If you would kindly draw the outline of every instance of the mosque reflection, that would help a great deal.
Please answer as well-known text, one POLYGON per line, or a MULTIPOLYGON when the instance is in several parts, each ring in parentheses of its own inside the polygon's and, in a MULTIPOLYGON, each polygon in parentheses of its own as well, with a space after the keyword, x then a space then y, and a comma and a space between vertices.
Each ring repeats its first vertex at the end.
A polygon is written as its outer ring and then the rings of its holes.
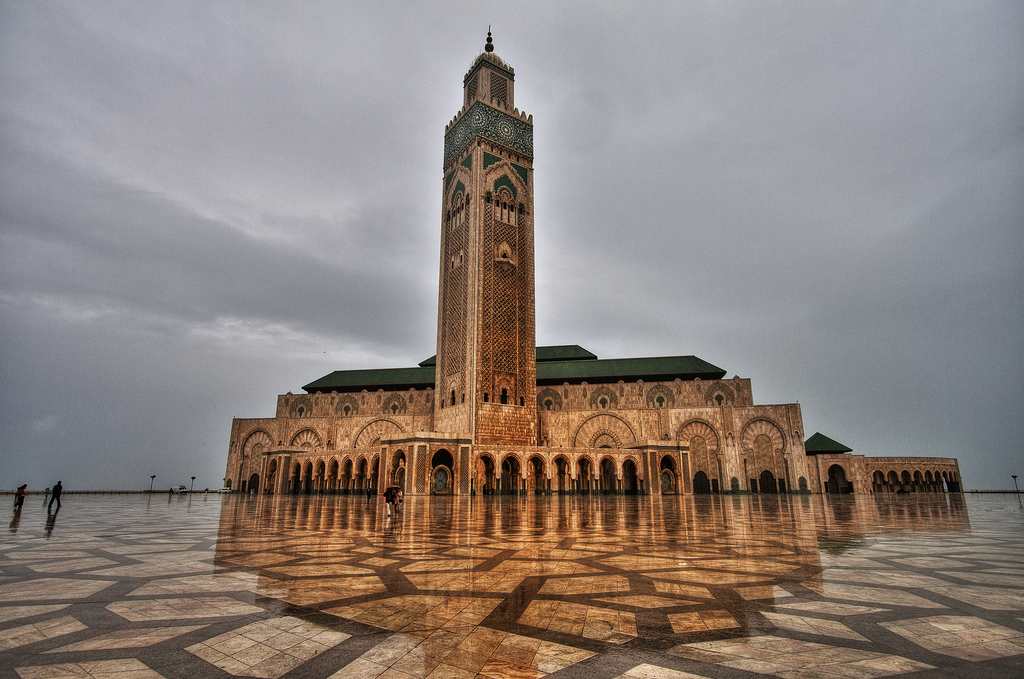
POLYGON ((938 494, 886 498, 801 496, 418 497, 410 498, 397 516, 388 518, 382 503, 351 497, 262 496, 227 498, 220 517, 217 565, 256 570, 257 593, 295 605, 319 609, 350 621, 397 631, 437 618, 437 609, 458 609, 464 623, 574 635, 614 644, 660 635, 764 627, 773 614, 764 612, 767 605, 799 606, 835 614, 873 610, 863 604, 888 590, 876 589, 918 577, 910 566, 897 570, 876 560, 901 555, 885 551, 885 543, 908 541, 915 544, 903 557, 970 530, 968 513, 960 494, 938 494), (842 598, 849 603, 820 601, 842 598))

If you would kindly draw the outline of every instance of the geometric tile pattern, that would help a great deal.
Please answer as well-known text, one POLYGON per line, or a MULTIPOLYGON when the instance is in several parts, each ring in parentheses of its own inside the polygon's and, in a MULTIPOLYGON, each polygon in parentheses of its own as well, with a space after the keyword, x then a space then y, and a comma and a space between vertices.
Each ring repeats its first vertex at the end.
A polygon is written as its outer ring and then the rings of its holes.
POLYGON ((1024 521, 1014 498, 917 494, 883 498, 796 496, 453 498, 409 497, 401 515, 385 521, 382 504, 351 497, 68 496, 55 522, 47 522, 44 509, 31 502, 0 543, 0 671, 38 679, 232 676, 283 677, 501 677, 676 678, 774 675, 786 677, 876 677, 935 668, 932 674, 1014 676, 1024 667, 1024 521))
POLYGON ((276 679, 306 661, 334 647, 351 636, 335 629, 289 616, 266 619, 246 625, 187 647, 186 650, 232 675, 260 677, 266 679, 276 679))

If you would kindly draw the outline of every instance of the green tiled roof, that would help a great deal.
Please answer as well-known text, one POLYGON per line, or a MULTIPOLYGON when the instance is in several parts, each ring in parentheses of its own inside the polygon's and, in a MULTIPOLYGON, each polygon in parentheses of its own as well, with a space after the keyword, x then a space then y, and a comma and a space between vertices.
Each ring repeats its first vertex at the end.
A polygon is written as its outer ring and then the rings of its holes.
POLYGON ((837 441, 819 432, 817 432, 805 441, 805 450, 807 454, 836 454, 852 452, 852 449, 837 441))
POLYGON ((399 389, 433 387, 435 370, 432 366, 426 367, 335 371, 302 387, 308 392, 353 391, 384 389, 399 389))
MULTIPOLYGON (((537 362, 558 361, 583 360, 596 360, 598 356, 578 345, 554 345, 536 347, 536 358, 537 362)), ((417 364, 421 367, 436 366, 436 355, 434 355, 417 364)))
POLYGON ((537 384, 556 384, 564 382, 578 382, 603 383, 643 379, 648 380, 695 379, 720 379, 725 376, 725 371, 695 356, 608 359, 583 361, 556 361, 537 364, 537 384))
MULTIPOLYGON (((612 383, 616 381, 690 379, 722 379, 725 375, 725 371, 695 356, 684 356, 596 360, 593 354, 576 345, 538 348, 537 384, 559 384, 565 382, 612 383), (546 357, 541 360, 542 352, 546 357)), ((307 392, 348 391, 419 388, 433 387, 435 368, 433 357, 423 362, 416 368, 335 371, 303 387, 307 392)))

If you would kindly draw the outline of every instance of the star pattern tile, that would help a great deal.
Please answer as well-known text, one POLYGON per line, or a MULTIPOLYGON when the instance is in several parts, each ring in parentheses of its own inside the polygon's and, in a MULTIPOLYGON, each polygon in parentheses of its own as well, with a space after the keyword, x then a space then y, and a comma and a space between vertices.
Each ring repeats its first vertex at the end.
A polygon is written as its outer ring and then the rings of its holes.
POLYGON ((275 678, 382 677, 567 677, 647 679, 738 676, 748 672, 786 677, 877 677, 928 670, 969 675, 974 663, 995 675, 1015 675, 1024 650, 1024 518, 1000 497, 919 496, 883 498, 759 497, 681 497, 409 498, 401 515, 386 521, 381 504, 350 497, 221 497, 69 496, 53 527, 32 507, 0 548, 0 665, 24 677, 116 678, 230 675, 275 678))

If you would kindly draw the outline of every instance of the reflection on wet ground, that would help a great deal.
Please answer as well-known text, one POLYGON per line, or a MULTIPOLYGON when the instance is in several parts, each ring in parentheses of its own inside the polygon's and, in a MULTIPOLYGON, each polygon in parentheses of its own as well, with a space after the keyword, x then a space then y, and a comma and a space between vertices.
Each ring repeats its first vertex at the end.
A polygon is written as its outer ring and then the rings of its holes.
POLYGON ((386 520, 381 502, 352 497, 219 497, 69 496, 56 520, 30 502, 0 545, 0 673, 31 677, 193 677, 197 676, 314 677, 743 677, 873 677, 912 673, 922 676, 1003 676, 1024 674, 1024 513, 1013 496, 916 495, 881 498, 796 496, 670 497, 409 498, 400 516, 386 520))

